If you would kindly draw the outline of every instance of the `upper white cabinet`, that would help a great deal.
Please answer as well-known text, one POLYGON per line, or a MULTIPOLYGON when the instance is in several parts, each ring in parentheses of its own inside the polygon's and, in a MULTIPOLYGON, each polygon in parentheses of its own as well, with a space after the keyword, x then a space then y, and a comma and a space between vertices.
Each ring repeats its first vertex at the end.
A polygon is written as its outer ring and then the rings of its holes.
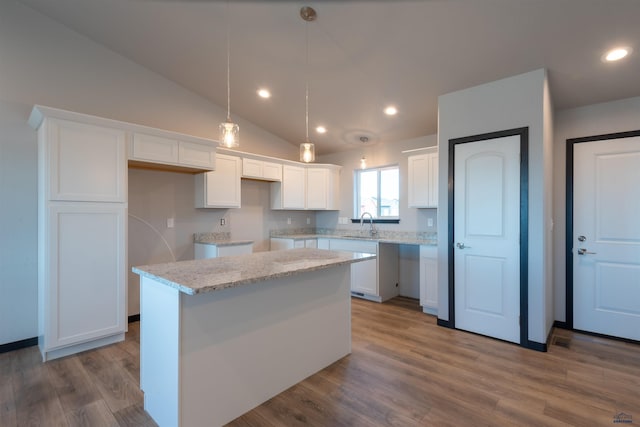
POLYGON ((270 181, 282 181, 282 164, 250 158, 243 157, 242 162, 242 177, 245 178, 256 179, 270 181))
POLYGON ((339 167, 329 166, 321 166, 309 165, 306 170, 307 174, 306 208, 313 210, 339 210, 339 167))
POLYGON ((271 184, 271 209, 290 209, 292 210, 305 209, 306 189, 306 169, 301 166, 296 166, 285 164, 283 168, 282 182, 275 182, 271 184))
POLYGON ((438 155, 437 148, 433 148, 421 154, 408 156, 408 206, 416 208, 437 208, 438 202, 438 155))
POLYGON ((340 167, 332 165, 312 165, 296 166, 284 164, 282 182, 272 183, 271 192, 271 209, 294 210, 339 210, 339 175, 340 167))
POLYGON ((48 178, 45 184, 47 189, 46 199, 50 200, 69 201, 127 202, 127 183, 126 144, 125 132, 119 129, 52 118, 47 118, 45 129, 39 136, 42 140, 43 160, 47 162, 46 167, 48 178))
POLYGON ((187 169, 206 170, 214 170, 216 155, 215 148, 215 144, 203 142, 203 143, 190 142, 166 136, 162 136, 138 132, 134 132, 129 150, 129 160, 136 164, 136 162, 147 164, 159 164, 180 167, 187 169))
POLYGON ((216 170, 202 174, 195 175, 195 208, 240 208, 241 204, 241 190, 242 158, 223 154, 217 154, 216 163, 216 170))

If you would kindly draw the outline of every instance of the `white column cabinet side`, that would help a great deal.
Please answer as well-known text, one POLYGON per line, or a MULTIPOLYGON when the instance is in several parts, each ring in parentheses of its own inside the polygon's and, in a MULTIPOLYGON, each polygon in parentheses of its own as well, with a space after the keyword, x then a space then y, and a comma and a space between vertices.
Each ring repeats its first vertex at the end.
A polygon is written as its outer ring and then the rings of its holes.
POLYGON ((438 303, 437 267, 437 246, 420 245, 420 303, 425 313, 437 315, 438 303))
POLYGON ((126 303, 126 275, 127 169, 126 131, 115 127, 112 121, 40 106, 35 106, 28 123, 38 131, 38 343, 44 361, 49 360, 123 340, 127 322, 126 303))
POLYGON ((228 245, 222 245, 198 243, 194 243, 194 259, 205 259, 244 254, 250 254, 253 250, 253 243, 247 243, 228 245))
MULTIPOLYGON (((380 297, 378 283, 378 259, 374 259, 352 264, 351 267, 351 290, 353 295, 379 302, 383 301, 380 297)), ((378 254, 378 243, 374 241, 339 239, 329 239, 329 250, 336 250, 354 252, 362 252, 378 254)))
POLYGON ((408 157, 408 206, 415 208, 437 208, 438 178, 438 153, 436 148, 425 153, 408 157))
POLYGON ((283 169, 282 182, 275 182, 271 184, 271 209, 282 209, 299 210, 305 209, 306 189, 306 171, 304 167, 284 164, 283 169))
POLYGON ((195 175, 195 208, 240 208, 241 204, 241 176, 242 162, 240 157, 231 156, 223 154, 217 154, 216 159, 216 170, 202 174, 195 175))

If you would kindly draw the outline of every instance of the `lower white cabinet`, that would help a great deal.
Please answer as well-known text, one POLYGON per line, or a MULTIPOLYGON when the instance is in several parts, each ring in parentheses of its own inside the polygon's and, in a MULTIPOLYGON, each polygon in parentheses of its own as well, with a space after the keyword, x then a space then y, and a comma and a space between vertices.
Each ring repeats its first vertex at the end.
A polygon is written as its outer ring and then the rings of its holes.
POLYGON ((298 238, 276 237, 272 237, 270 240, 270 251, 281 250, 285 250, 297 248, 318 248, 318 243, 317 239, 313 238, 298 238))
POLYGON ((236 255, 249 254, 253 252, 253 243, 232 244, 232 245, 227 244, 223 245, 210 244, 204 243, 194 243, 194 259, 204 259, 213 258, 236 255))
POLYGON ((216 170, 201 174, 195 175, 195 208, 241 208, 241 188, 242 160, 240 157, 218 154, 216 158, 216 170))
POLYGON ((355 239, 320 239, 319 246, 326 249, 324 240, 328 240, 328 249, 353 252, 373 253, 377 255, 376 259, 351 264, 351 290, 353 296, 359 297, 379 302, 385 301, 398 295, 398 246, 394 244, 383 244, 376 241, 355 239))
POLYGON ((438 302, 437 269, 437 246, 420 245, 420 305, 422 306, 425 313, 433 314, 437 314, 438 302))
POLYGON ((126 229, 127 209, 125 204, 115 203, 85 203, 49 202, 41 214, 40 238, 43 245, 40 249, 39 264, 39 343, 42 355, 45 361, 124 339, 126 324, 126 229))

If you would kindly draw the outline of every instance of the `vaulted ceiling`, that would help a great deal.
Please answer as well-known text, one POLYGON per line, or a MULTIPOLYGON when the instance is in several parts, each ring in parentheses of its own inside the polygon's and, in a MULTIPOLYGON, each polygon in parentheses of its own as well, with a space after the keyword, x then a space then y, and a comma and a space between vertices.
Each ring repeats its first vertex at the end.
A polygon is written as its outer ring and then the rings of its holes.
POLYGON ((554 106, 562 109, 640 95, 640 0, 481 0, 367 1, 230 1, 176 0, 20 0, 26 5, 225 108, 227 103, 226 72, 226 30, 229 22, 231 57, 231 117, 240 116, 296 145, 305 139, 305 84, 308 77, 310 135, 320 154, 361 146, 360 136, 366 136, 371 144, 396 141, 437 133, 437 96, 540 68, 548 69, 554 106), (605 63, 600 59, 607 49, 623 44, 636 50, 629 57, 616 63, 605 63), (317 21, 306 23, 298 13, 305 4, 317 9, 317 21), (398 107, 398 115, 386 116, 382 109, 390 103, 398 107), (273 93, 270 99, 259 98, 255 92, 263 86, 273 93), (322 135, 314 133, 316 125, 324 125, 328 132, 322 135), (307 67, 305 34, 308 28, 309 61, 307 67))

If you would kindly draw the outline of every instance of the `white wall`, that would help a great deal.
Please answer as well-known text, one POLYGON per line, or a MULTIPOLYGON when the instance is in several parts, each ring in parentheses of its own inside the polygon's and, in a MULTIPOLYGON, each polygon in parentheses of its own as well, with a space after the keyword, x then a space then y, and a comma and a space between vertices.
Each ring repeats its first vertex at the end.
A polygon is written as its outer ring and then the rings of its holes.
MULTIPOLYGON (((218 123, 225 119, 226 110, 103 47, 17 2, 0 0, 0 198, 4 201, 0 207, 0 344, 37 336, 37 271, 36 133, 26 122, 33 104, 39 104, 216 139, 218 123)), ((296 160, 298 148, 237 117, 233 117, 241 127, 241 150, 296 160)), ((180 224, 192 221, 199 226, 209 222, 214 225, 220 212, 200 213, 172 205, 175 200, 169 199, 164 203, 158 199, 166 211, 133 211, 151 224, 175 210, 186 216, 175 219, 180 224)), ((168 240, 178 257, 187 256, 189 249, 183 243, 193 231, 211 231, 176 229, 171 233, 179 233, 174 241, 168 240)), ((155 184, 146 180, 144 173, 134 173, 134 183, 140 194, 152 192, 155 184)), ((177 191, 184 191, 184 197, 192 193, 187 182, 177 177, 174 185, 177 191)), ((240 214, 238 221, 232 218, 231 223, 244 231, 241 222, 251 223, 252 214, 240 214)), ((277 215, 268 224, 279 223, 277 215)), ((134 196, 130 203, 135 207, 137 203, 134 196)))
POLYGON ((556 116, 556 122, 554 136, 554 205, 553 214, 555 229, 553 242, 554 248, 554 278, 555 320, 566 321, 566 285, 565 277, 566 271, 565 255, 566 207, 566 139, 629 131, 640 130, 640 97, 626 99, 592 105, 579 108, 557 111, 556 116))
POLYGON ((439 153, 438 268, 439 318, 448 320, 448 231, 447 226, 448 210, 447 206, 448 190, 448 143, 450 139, 522 127, 529 127, 529 276, 529 340, 545 344, 551 326, 547 318, 547 295, 550 284, 546 283, 550 266, 545 263, 547 247, 545 246, 550 230, 551 216, 544 217, 551 203, 551 193, 544 193, 552 177, 549 160, 545 161, 545 146, 545 140, 550 134, 545 119, 551 112, 545 98, 549 93, 545 90, 547 77, 545 69, 531 72, 444 95, 439 97, 439 108, 438 139, 439 153))

